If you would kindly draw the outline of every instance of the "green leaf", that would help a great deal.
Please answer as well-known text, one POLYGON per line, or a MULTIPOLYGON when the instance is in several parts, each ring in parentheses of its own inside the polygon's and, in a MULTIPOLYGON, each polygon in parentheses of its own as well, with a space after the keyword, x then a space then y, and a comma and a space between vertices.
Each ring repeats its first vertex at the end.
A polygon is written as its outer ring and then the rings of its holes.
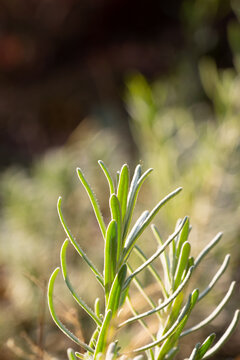
POLYGON ((108 301, 109 292, 113 282, 116 272, 116 267, 117 245, 117 224, 115 220, 112 220, 109 224, 109 225, 107 229, 105 246, 104 263, 104 282, 106 301, 108 301))
POLYGON ((165 333, 172 325, 176 320, 179 315, 180 311, 183 302, 184 296, 182 291, 174 300, 172 306, 171 305, 171 310, 169 315, 162 335, 166 334, 165 333))
MULTIPOLYGON (((174 279, 174 275, 176 270, 177 262, 176 247, 176 243, 179 236, 179 234, 178 234, 175 239, 176 240, 172 241, 169 247, 169 261, 170 269, 171 287, 174 288, 174 282, 173 284, 174 279)), ((182 221, 183 220, 178 220, 176 224, 175 229, 176 229, 181 225, 182 221)))
POLYGON ((199 291, 198 289, 194 289, 192 292, 191 301, 191 306, 190 304, 191 310, 192 310, 196 304, 199 296, 199 291))
POLYGON ((176 254, 177 258, 179 257, 182 246, 183 245, 185 241, 187 241, 189 233, 189 219, 187 216, 187 219, 183 227, 179 236, 179 238, 177 244, 177 249, 176 254))
POLYGON ((125 164, 124 164, 121 169, 119 179, 117 192, 117 196, 120 203, 121 208, 122 222, 124 225, 124 221, 127 207, 128 185, 129 187, 129 170, 127 165, 125 164))
POLYGON ((172 348, 176 347, 176 343, 178 342, 179 336, 181 332, 187 321, 187 316, 185 316, 177 328, 175 332, 166 339, 162 346, 157 358, 157 360, 165 359, 165 357, 169 352, 172 348))
POLYGON ((197 352, 197 355, 196 359, 198 360, 202 359, 205 354, 211 346, 214 340, 215 340, 216 335, 217 334, 213 333, 212 334, 207 337, 207 338, 200 347, 197 352))
POLYGON ((194 265, 194 257, 192 256, 190 257, 189 257, 188 261, 188 265, 186 269, 187 270, 192 266, 194 265))
POLYGON ((74 352, 70 347, 67 351, 68 359, 71 360, 77 360, 77 359, 74 352))
POLYGON ((86 360, 86 356, 85 358, 84 354, 77 352, 75 352, 75 355, 76 357, 81 359, 82 360, 86 360))
POLYGON ((62 272, 64 280, 70 291, 73 297, 76 301, 87 313, 96 323, 96 324, 101 325, 101 321, 96 315, 92 309, 79 297, 73 288, 71 284, 67 273, 66 256, 66 252, 69 241, 67 240, 66 239, 62 246, 61 251, 61 256, 60 254, 62 272))
POLYGON ((98 355, 98 354, 103 352, 105 348, 107 339, 108 329, 112 316, 112 311, 109 309, 108 309, 104 318, 103 323, 101 327, 97 341, 96 347, 94 353, 94 359, 96 359, 98 355))
POLYGON ((94 311, 97 317, 99 318, 101 317, 100 308, 100 298, 96 298, 95 300, 94 307, 94 311))
POLYGON ((77 172, 78 176, 84 187, 88 195, 92 205, 95 215, 102 233, 103 237, 104 238, 105 238, 106 228, 101 212, 101 211, 96 198, 90 186, 85 178, 81 169, 79 168, 77 168, 77 172))
POLYGON ((109 185, 110 195, 114 193, 115 192, 114 183, 110 173, 107 168, 103 162, 104 161, 99 160, 98 162, 105 175, 109 185))
POLYGON ((191 294, 187 303, 184 309, 183 308, 183 313, 180 314, 181 318, 175 332, 167 338, 163 345, 162 344, 161 350, 158 356, 158 360, 164 359, 164 357, 170 350, 170 349, 174 347, 179 338, 182 331, 185 326, 188 319, 192 310, 196 304, 199 293, 198 289, 195 289, 191 294))
POLYGON ((89 260, 87 256, 83 251, 74 238, 66 224, 66 223, 61 210, 61 203, 62 199, 63 198, 59 197, 57 205, 57 208, 60 220, 63 227, 70 241, 76 250, 79 254, 85 261, 96 276, 96 277, 102 286, 103 286, 103 279, 101 274, 96 268, 93 263, 89 260))
POLYGON ((186 241, 182 246, 175 274, 174 279, 174 289, 176 289, 179 285, 181 281, 183 274, 185 270, 188 265, 188 260, 191 248, 190 243, 186 241))
POLYGON ((53 272, 49 280, 48 289, 48 304, 51 315, 54 321, 63 333, 73 341, 89 352, 92 353, 94 352, 93 349, 79 339, 69 330, 63 324, 59 319, 56 314, 53 303, 53 293, 55 280, 60 268, 56 268, 53 272))
POLYGON ((117 244, 115 258, 116 256, 116 263, 118 264, 121 252, 122 252, 122 225, 121 212, 119 200, 115 194, 112 194, 110 198, 110 203, 111 213, 112 219, 116 221, 117 227, 117 244))
POLYGON ((127 272, 127 266, 128 265, 124 264, 116 275, 114 280, 110 291, 109 298, 107 305, 107 309, 113 310, 112 311, 112 312, 113 317, 118 310, 120 301, 120 299, 121 293, 123 289, 123 287, 127 272))

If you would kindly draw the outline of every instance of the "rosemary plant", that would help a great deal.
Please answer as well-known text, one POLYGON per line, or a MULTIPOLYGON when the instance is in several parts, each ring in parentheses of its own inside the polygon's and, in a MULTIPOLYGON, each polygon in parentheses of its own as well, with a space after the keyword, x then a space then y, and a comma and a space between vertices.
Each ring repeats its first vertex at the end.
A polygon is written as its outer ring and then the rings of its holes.
MULTIPOLYGON (((179 340, 204 326, 210 322, 218 315, 229 300, 234 290, 235 282, 232 282, 227 292, 219 304, 210 315, 199 323, 186 329, 186 325, 192 310, 212 289, 226 269, 231 255, 227 255, 219 269, 205 289, 201 291, 197 288, 187 294, 186 287, 192 274, 211 249, 218 243, 222 236, 221 232, 207 245, 195 259, 191 255, 191 246, 188 240, 190 229, 189 219, 186 217, 178 221, 174 231, 164 243, 156 226, 152 224, 151 228, 157 243, 157 250, 148 258, 137 244, 137 240, 149 225, 162 207, 180 192, 181 188, 176 189, 159 202, 151 211, 144 211, 136 222, 132 225, 132 217, 140 188, 153 169, 150 169, 143 173, 140 165, 137 166, 130 183, 128 166, 125 164, 117 174, 116 184, 104 163, 99 161, 100 166, 108 182, 110 194, 109 201, 111 216, 110 223, 106 226, 96 198, 81 169, 77 168, 77 174, 89 197, 104 241, 104 259, 103 270, 100 272, 84 252, 71 233, 63 216, 61 206, 62 199, 59 198, 57 207, 60 220, 67 236, 62 246, 60 259, 63 278, 73 297, 81 308, 87 313, 96 326, 91 338, 88 343, 84 343, 66 328, 55 312, 53 301, 53 292, 55 280, 60 268, 56 268, 50 277, 48 289, 48 298, 49 308, 53 319, 59 328, 72 340, 86 351, 82 353, 68 349, 68 360, 85 359, 104 359, 111 360, 119 358, 142 357, 153 360, 165 360, 174 359, 179 349, 179 340), (68 276, 66 260, 66 252, 70 242, 92 271, 104 294, 104 304, 100 304, 100 299, 96 298, 94 310, 81 299, 72 286, 68 276), (118 343, 118 330, 138 321, 144 329, 151 340, 144 345, 124 354, 118 343), (139 280, 139 275, 144 271, 149 271, 161 289, 158 304, 149 296, 139 280), (133 283, 151 306, 148 311, 138 313, 131 298, 129 290, 133 283), (157 333, 152 333, 146 320, 155 313, 159 324, 157 333), (133 270, 128 261, 133 250, 138 255, 142 264, 133 270), (129 307, 133 315, 121 321, 120 311, 126 303, 129 307), (159 272, 153 263, 157 259, 161 261, 162 272, 159 272)), ((196 345, 187 359, 192 360, 207 359, 213 355, 229 337, 238 323, 240 310, 236 310, 232 320, 222 337, 214 344, 215 334, 210 334, 205 341, 196 345)))

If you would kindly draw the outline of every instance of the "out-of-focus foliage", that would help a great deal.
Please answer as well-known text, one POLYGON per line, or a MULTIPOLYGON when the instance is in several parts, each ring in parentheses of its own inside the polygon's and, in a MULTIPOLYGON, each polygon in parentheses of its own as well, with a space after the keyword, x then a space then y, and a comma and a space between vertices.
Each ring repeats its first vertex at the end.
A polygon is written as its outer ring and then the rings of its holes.
POLYGON ((240 231, 239 222, 240 209, 239 205, 240 171, 240 101, 240 10, 238 1, 224 2, 218 0, 206 1, 190 1, 186 0, 182 3, 181 11, 186 37, 194 48, 190 57, 186 51, 173 71, 150 83, 141 74, 136 74, 128 78, 127 85, 128 89, 126 97, 127 106, 130 116, 130 127, 142 160, 146 162, 146 166, 153 166, 156 170, 153 176, 153 189, 162 193, 169 190, 171 185, 182 186, 187 190, 184 196, 184 203, 180 201, 169 207, 166 213, 166 224, 169 220, 174 221, 176 214, 190 213, 195 225, 196 236, 198 236, 200 227, 208 233, 214 232, 220 222, 231 239, 236 239, 240 231), (214 36, 219 36, 216 26, 216 20, 223 19, 231 9, 236 16, 227 23, 228 43, 232 51, 232 58, 233 66, 225 69, 220 68, 212 58, 200 55, 213 48, 214 36), (204 48, 201 39, 206 43, 204 48))
MULTIPOLYGON (((108 163, 112 163, 115 168, 127 155, 127 151, 120 149, 120 142, 116 134, 109 130, 100 130, 89 120, 80 125, 72 135, 65 147, 49 151, 42 157, 35 161, 28 170, 21 167, 13 167, 1 174, 1 203, 0 246, 1 280, 0 314, 0 342, 5 341, 9 336, 13 336, 23 330, 32 333, 42 331, 50 350, 56 352, 52 347, 56 339, 54 333, 46 335, 49 331, 48 318, 44 316, 46 297, 46 286, 52 266, 58 262, 58 254, 64 235, 62 228, 58 224, 56 208, 56 202, 59 194, 64 194, 64 206, 67 218, 71 219, 70 226, 84 246, 91 244, 92 257, 96 257, 95 251, 101 243, 98 239, 95 220, 88 206, 87 197, 83 192, 73 174, 77 166, 81 165, 88 169, 91 182, 91 170, 100 156, 108 163), (80 203, 76 202, 76 198, 80 199, 80 203)), ((86 276, 81 279, 81 289, 86 292, 91 280, 86 276)), ((103 189, 102 194, 106 190, 101 170, 99 170, 98 189, 103 189)), ((76 256, 72 253, 71 266, 76 268, 75 260, 76 256)), ((79 279, 79 271, 85 271, 78 268, 74 275, 79 279)), ((103 211, 108 209, 108 204, 103 202, 103 211)), ((38 344, 38 334, 33 336, 38 344)), ((102 200, 101 192, 98 197, 102 200)))
POLYGON ((184 97, 186 92, 184 78, 176 77, 172 79, 167 78, 159 80, 150 85, 141 75, 134 76, 128 83, 128 96, 127 100, 132 130, 134 137, 142 158, 146 163, 155 167, 161 176, 153 181, 154 190, 164 194, 174 184, 178 186, 181 184, 186 190, 184 197, 184 203, 180 201, 168 207, 167 219, 174 219, 177 213, 191 213, 194 223, 206 231, 212 231, 220 223, 224 223, 224 229, 234 237, 239 229, 238 221, 240 212, 239 206, 240 168, 239 158, 240 154, 240 117, 239 113, 240 79, 238 72, 234 69, 218 70, 213 60, 204 57, 200 63, 200 74, 203 86, 212 103, 212 108, 208 101, 187 104, 184 97))
MULTIPOLYGON (((240 228, 239 224, 240 210, 240 112, 239 104, 240 94, 240 50, 239 46, 240 32, 239 21, 229 22, 228 30, 229 42, 233 52, 234 67, 223 69, 219 68, 211 57, 203 57, 199 63, 199 75, 194 71, 193 63, 189 60, 183 60, 178 66, 173 75, 164 76, 150 83, 140 73, 128 78, 126 101, 130 117, 130 125, 140 156, 145 166, 152 166, 156 169, 152 177, 152 192, 161 195, 170 190, 171 186, 184 186, 184 202, 179 198, 166 208, 164 221, 165 225, 184 214, 190 214, 194 225, 194 238, 198 240, 196 247, 201 246, 206 240, 221 224, 221 229, 227 234, 228 242, 234 248, 238 244, 233 254, 233 260, 232 269, 236 275, 239 267, 239 242, 240 228)), ((215 260, 211 258, 210 267, 215 266, 215 260)), ((225 319, 221 319, 220 323, 223 325, 225 319)))

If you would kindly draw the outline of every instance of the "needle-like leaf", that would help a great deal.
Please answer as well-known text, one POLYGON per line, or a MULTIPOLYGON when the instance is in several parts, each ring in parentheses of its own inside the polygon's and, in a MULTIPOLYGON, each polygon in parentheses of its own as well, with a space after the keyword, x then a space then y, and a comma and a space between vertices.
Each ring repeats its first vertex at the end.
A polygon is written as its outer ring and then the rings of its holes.
POLYGON ((122 222, 124 225, 124 221, 127 207, 128 185, 129 187, 129 170, 127 165, 125 164, 121 167, 120 175, 118 184, 117 195, 121 208, 122 222))
POLYGON ((96 347, 94 353, 94 359, 96 359, 98 354, 101 353, 102 353, 103 349, 104 349, 107 338, 107 334, 109 325, 112 317, 112 312, 109 308, 109 311, 108 309, 104 318, 103 323, 101 327, 97 341, 96 347))
POLYGON ((235 286, 236 281, 233 281, 230 286, 228 291, 222 300, 219 304, 209 316, 205 319, 197 324, 186 330, 181 334, 181 337, 185 336, 203 327, 209 323, 216 318, 218 314, 222 311, 223 308, 227 303, 231 297, 235 286))
POLYGON ((81 248, 77 243, 75 239, 67 226, 61 210, 61 203, 62 199, 63 198, 59 197, 57 207, 60 220, 67 236, 74 247, 79 254, 85 261, 96 276, 96 277, 103 287, 103 279, 101 274, 100 273, 93 264, 88 258, 87 256, 81 248))
POLYGON ((66 336, 86 350, 93 354, 93 349, 79 339, 69 330, 63 324, 58 318, 54 308, 53 301, 53 295, 54 283, 57 275, 60 269, 58 266, 53 272, 50 278, 48 286, 48 304, 51 315, 53 319, 56 324, 66 336))
POLYGON ((189 297, 190 299, 190 304, 187 311, 179 323, 179 324, 176 329, 176 331, 167 338, 162 346, 157 359, 159 360, 164 359, 164 358, 169 351, 173 348, 178 341, 180 335, 187 322, 191 312, 195 305, 196 304, 199 293, 198 289, 194 289, 189 297))
POLYGON ((96 315, 92 309, 79 297, 73 288, 69 279, 67 271, 66 256, 66 252, 69 241, 70 240, 65 240, 65 241, 62 246, 61 251, 60 260, 61 258, 61 263, 62 273, 64 280, 70 291, 73 297, 76 301, 87 313, 96 323, 96 324, 101 325, 101 321, 96 315))
POLYGON ((179 315, 182 304, 184 299, 184 295, 182 291, 174 300, 171 305, 171 311, 169 315, 168 316, 167 322, 165 324, 164 329, 162 333, 162 335, 164 335, 176 320, 179 315))
POLYGON ((240 311, 238 310, 236 310, 234 314, 233 318, 230 324, 227 329, 223 335, 215 345, 209 350, 207 352, 204 356, 203 359, 207 359, 214 355, 219 349, 228 339, 236 327, 238 323, 240 316, 240 311))
POLYGON ((114 194, 112 194, 110 198, 110 206, 112 219, 115 220, 117 227, 117 237, 116 242, 117 246, 115 251, 116 251, 115 257, 116 259, 116 264, 120 263, 119 262, 120 255, 122 251, 122 221, 120 204, 118 199, 116 195, 114 194))
POLYGON ((179 256, 179 260, 178 261, 176 270, 174 278, 174 289, 175 289, 180 285, 183 274, 188 264, 188 260, 191 248, 190 243, 186 241, 182 246, 179 256))
POLYGON ((79 168, 77 168, 77 172, 78 176, 86 191, 88 195, 92 205, 95 215, 102 233, 103 237, 104 238, 105 238, 106 228, 101 212, 101 211, 96 198, 93 192, 93 191, 85 178, 81 169, 79 168))
POLYGON ((77 360, 77 359, 74 352, 70 347, 67 351, 68 359, 71 360, 77 360))
POLYGON ((107 309, 110 309, 111 311, 114 316, 117 311, 119 306, 120 298, 121 294, 123 290, 123 287, 125 280, 127 272, 127 266, 128 265, 124 264, 116 275, 112 285, 111 290, 109 295, 109 299, 107 305, 107 309))
POLYGON ((177 243, 177 247, 176 254, 177 258, 179 257, 182 246, 183 245, 185 241, 187 241, 189 233, 189 219, 187 216, 187 219, 185 223, 179 236, 178 242, 177 243))
POLYGON ((105 293, 106 301, 108 301, 108 298, 110 290, 116 274, 116 267, 117 245, 117 224, 115 220, 112 220, 109 224, 108 228, 107 229, 105 246, 104 263, 104 281, 105 293))
POLYGON ((208 253, 220 240, 223 234, 220 231, 212 240, 201 252, 197 257, 194 263, 195 265, 196 268, 202 260, 208 253))
POLYGON ((75 356, 80 359, 83 360, 87 358, 84 356, 85 355, 78 352, 75 352, 75 356))
POLYGON ((94 307, 94 311, 97 317, 100 318, 101 314, 100 313, 100 298, 96 298, 95 300, 94 307))
POLYGON ((206 288, 205 290, 200 293, 198 301, 199 301, 207 295, 211 290, 222 275, 225 271, 229 263, 230 259, 230 254, 227 254, 221 266, 209 284, 206 288))
POLYGON ((98 162, 104 174, 105 175, 109 185, 110 195, 114 193, 115 191, 114 183, 110 173, 106 166, 103 162, 104 161, 99 160, 98 162))
POLYGON ((199 360, 202 359, 205 354, 211 346, 214 340, 215 340, 216 335, 217 334, 213 333, 212 334, 207 337, 207 338, 203 343, 198 350, 197 354, 197 358, 195 359, 199 360))

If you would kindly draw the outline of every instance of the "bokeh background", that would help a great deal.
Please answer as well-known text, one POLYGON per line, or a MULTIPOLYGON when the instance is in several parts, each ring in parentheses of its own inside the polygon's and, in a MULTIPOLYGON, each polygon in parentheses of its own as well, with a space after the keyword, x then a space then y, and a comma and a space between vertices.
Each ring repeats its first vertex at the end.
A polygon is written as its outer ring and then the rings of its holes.
MULTIPOLYGON (((231 279, 238 280, 238 285, 233 298, 221 316, 207 329, 208 333, 215 330, 220 337, 230 321, 234 310, 239 304, 240 252, 240 2, 221 0, 142 1, 78 0, 0 0, 0 266, 0 343, 2 360, 23 359, 27 360, 66 359, 66 348, 73 345, 57 330, 50 317, 46 305, 46 286, 51 271, 58 263, 58 255, 64 236, 56 214, 56 202, 59 195, 63 196, 64 211, 73 232, 93 259, 100 263, 99 252, 99 233, 86 196, 77 179, 75 168, 81 166, 97 194, 105 216, 108 217, 107 189, 96 160, 101 159, 116 172, 126 161, 132 168, 140 161, 145 169, 152 166, 155 170, 140 199, 140 208, 152 207, 157 200, 179 185, 185 189, 159 216, 160 229, 164 236, 171 232, 178 218, 189 214, 193 228, 191 236, 195 253, 220 230, 225 233, 222 243, 209 258, 198 279, 200 286, 210 271, 214 271, 228 251, 232 254, 231 265, 208 302, 195 317, 207 315, 209 309, 221 299, 231 279)), ((59 282, 56 297, 57 305, 65 321, 70 323, 80 337, 87 337, 91 328, 82 312, 78 312, 67 291, 59 282)), ((98 290, 81 262, 72 251, 69 260, 73 280, 79 292, 91 303, 98 290)), ((240 359, 239 328, 215 359, 240 359)), ((182 345, 181 359, 190 353, 192 345, 205 335, 201 334, 182 345)))

